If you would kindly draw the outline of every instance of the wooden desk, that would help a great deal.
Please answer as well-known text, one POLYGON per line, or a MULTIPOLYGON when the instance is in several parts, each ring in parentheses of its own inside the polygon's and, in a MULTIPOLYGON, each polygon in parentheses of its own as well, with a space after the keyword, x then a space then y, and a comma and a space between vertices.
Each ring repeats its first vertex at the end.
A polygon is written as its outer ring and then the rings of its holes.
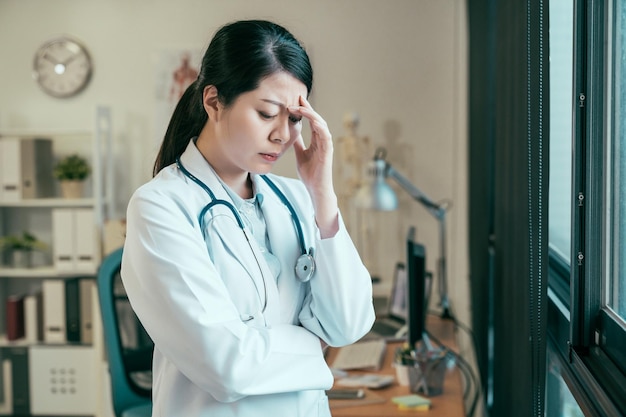
MULTIPOLYGON (((366 417, 422 416, 427 417, 465 417, 463 397, 463 389, 459 370, 455 367, 452 371, 448 371, 445 377, 443 394, 437 396, 429 397, 432 402, 430 411, 411 411, 401 410, 391 401, 392 397, 412 394, 407 386, 400 386, 396 381, 391 387, 375 390, 367 390, 366 398, 373 398, 385 401, 376 403, 369 403, 365 400, 330 400, 331 413, 333 417, 353 416, 366 417), (345 406, 347 401, 354 405, 345 406)), ((453 351, 458 351, 457 343, 455 338, 453 321, 445 320, 438 317, 429 316, 426 326, 432 334, 453 351)), ((395 369, 392 365, 394 353, 398 343, 390 343, 387 347, 386 355, 382 369, 378 373, 386 375, 395 375, 395 369)), ((337 353, 337 349, 331 349, 327 356, 328 363, 332 363, 337 353)), ((351 375, 361 371, 350 371, 351 375)), ((338 385, 334 388, 343 388, 338 385)))

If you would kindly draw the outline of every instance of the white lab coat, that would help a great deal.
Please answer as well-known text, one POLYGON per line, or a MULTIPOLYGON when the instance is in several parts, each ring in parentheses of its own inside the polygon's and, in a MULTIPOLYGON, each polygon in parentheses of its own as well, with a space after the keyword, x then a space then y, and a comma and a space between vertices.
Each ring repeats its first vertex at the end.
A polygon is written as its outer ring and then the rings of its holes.
MULTIPOLYGON (((153 417, 215 417, 238 416, 304 417, 331 416, 324 390, 332 387, 333 377, 325 361, 319 338, 334 347, 354 343, 369 331, 374 320, 371 280, 341 220, 339 232, 332 238, 320 239, 310 199, 302 183, 294 179, 270 176, 295 208, 303 228, 306 245, 315 247, 316 271, 309 283, 302 284, 295 277, 294 266, 300 250, 291 216, 276 194, 258 177, 253 178, 257 193, 264 194, 262 206, 272 251, 281 263, 281 274, 275 280, 252 235, 248 244, 232 213, 223 205, 216 206, 204 216, 205 230, 200 230, 198 216, 210 199, 205 190, 187 178, 175 164, 164 169, 153 179, 135 192, 129 204, 121 275, 132 306, 155 344, 153 368, 153 417), (266 295, 267 307, 263 310, 266 295)), ((218 199, 231 200, 191 140, 180 160, 186 169, 212 189, 218 199)))

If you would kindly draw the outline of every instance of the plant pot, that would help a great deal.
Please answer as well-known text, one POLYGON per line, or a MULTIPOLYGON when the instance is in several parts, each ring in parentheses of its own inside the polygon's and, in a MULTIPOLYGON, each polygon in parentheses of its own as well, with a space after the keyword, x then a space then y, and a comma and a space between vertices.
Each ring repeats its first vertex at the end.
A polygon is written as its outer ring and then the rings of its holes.
POLYGON ((83 194, 83 187, 84 185, 83 181, 75 180, 64 180, 60 182, 62 197, 67 198, 81 198, 83 194))
POLYGON ((13 250, 11 253, 11 266, 14 268, 30 268, 32 263, 31 258, 32 252, 28 250, 13 250))

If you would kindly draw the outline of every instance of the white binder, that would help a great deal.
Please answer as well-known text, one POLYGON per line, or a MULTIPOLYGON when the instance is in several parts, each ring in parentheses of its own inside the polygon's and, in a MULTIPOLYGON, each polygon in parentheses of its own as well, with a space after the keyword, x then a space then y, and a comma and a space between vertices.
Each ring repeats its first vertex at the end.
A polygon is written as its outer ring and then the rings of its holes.
POLYGON ((21 197, 20 187, 20 139, 16 137, 7 137, 0 139, 0 172, 1 190, 0 198, 5 202, 10 202, 19 201, 21 197))
POLYGON ((74 210, 74 238, 75 246, 74 250, 75 258, 75 270, 80 272, 93 273, 97 268, 97 247, 94 210, 90 208, 79 208, 74 210))
POLYGON ((6 359, 0 358, 2 361, 0 365, 1 367, 1 380, 0 385, 2 389, 2 393, 0 393, 2 400, 0 403, 0 414, 4 415, 6 414, 11 415, 13 412, 13 401, 12 378, 12 365, 10 359, 6 359))
POLYGON ((60 271, 82 272, 90 274, 96 272, 99 261, 97 234, 95 223, 95 214, 93 208, 58 208, 53 210, 52 216, 53 224, 53 252, 55 268, 60 271))
POLYGON ((65 283, 63 279, 46 279, 42 281, 43 303, 43 334, 45 343, 66 343, 66 320, 65 283))
POLYGON ((53 263, 56 269, 60 271, 73 271, 75 267, 75 253, 74 249, 75 243, 75 233, 73 208, 57 208, 52 210, 53 248, 53 263))
POLYGON ((39 324, 38 319, 38 309, 42 307, 38 305, 38 298, 36 294, 30 294, 25 297, 24 302, 25 328, 25 340, 30 343, 36 343, 38 340, 38 328, 39 324))

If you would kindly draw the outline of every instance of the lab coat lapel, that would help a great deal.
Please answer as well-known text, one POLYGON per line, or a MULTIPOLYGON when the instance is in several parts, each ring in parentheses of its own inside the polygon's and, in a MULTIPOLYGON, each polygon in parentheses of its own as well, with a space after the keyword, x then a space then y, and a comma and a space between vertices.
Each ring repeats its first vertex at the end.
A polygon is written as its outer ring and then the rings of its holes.
POLYGON ((236 260, 243 266, 255 285, 262 303, 264 303, 267 295, 267 307, 264 314, 266 324, 277 323, 279 311, 276 307, 278 295, 272 273, 259 247, 254 238, 246 227, 245 233, 238 227, 234 221, 229 221, 233 214, 229 213, 229 220, 222 219, 214 222, 215 224, 214 230, 221 240, 222 244, 227 248, 229 252, 233 253, 236 260))
MULTIPOLYGON (((222 244, 230 253, 234 254, 234 258, 243 266, 248 274, 254 281, 256 286, 263 292, 263 281, 259 267, 259 263, 263 267, 263 259, 259 257, 257 246, 247 229, 244 233, 234 220, 231 211, 227 209, 223 211, 227 218, 215 216, 210 220, 207 215, 207 221, 212 223, 209 229, 211 234, 210 239, 220 238, 222 244), (247 234, 250 241, 250 245, 245 235, 247 234), (257 257, 259 261, 257 265, 257 257)), ((265 268, 262 273, 266 274, 265 268)))
MULTIPOLYGON (((233 254, 235 259, 243 266, 259 291, 263 300, 266 285, 268 299, 265 317, 268 323, 275 322, 278 318, 278 309, 271 307, 277 305, 278 294, 271 271, 254 238, 246 231, 250 243, 238 225, 233 213, 225 205, 221 204, 208 211, 205 217, 205 231, 210 230, 210 239, 219 238, 224 246, 233 254), (264 284, 264 277, 268 281, 264 284)), ((189 172, 209 187, 217 199, 221 199, 233 204, 231 199, 214 172, 196 147, 194 142, 190 141, 189 145, 181 157, 181 161, 189 172)), ((206 193, 199 186, 197 192, 206 193)))
POLYGON ((302 285, 295 276, 295 263, 301 252, 297 235, 290 212, 274 191, 257 175, 255 178, 258 191, 263 193, 264 197, 262 206, 262 210, 265 218, 272 253, 278 258, 281 264, 281 272, 277 281, 278 290, 280 294, 281 310, 281 316, 283 320, 290 320, 295 319, 295 311, 300 309, 302 285))
MULTIPOLYGON (((260 296, 261 301, 263 304, 267 293, 267 308, 265 312, 265 319, 266 323, 270 323, 275 322, 276 318, 271 312, 277 308, 271 306, 276 304, 277 293, 272 273, 256 241, 247 227, 244 232, 237 224, 232 213, 229 209, 222 205, 219 205, 220 214, 225 214, 225 216, 216 216, 217 210, 213 214, 213 219, 208 214, 206 221, 212 223, 212 227, 208 228, 208 231, 212 229, 210 238, 214 239, 218 236, 223 245, 245 269, 248 274, 253 281, 260 296)), ((216 193, 216 198, 231 202, 230 198, 225 191, 222 193, 216 193)))

